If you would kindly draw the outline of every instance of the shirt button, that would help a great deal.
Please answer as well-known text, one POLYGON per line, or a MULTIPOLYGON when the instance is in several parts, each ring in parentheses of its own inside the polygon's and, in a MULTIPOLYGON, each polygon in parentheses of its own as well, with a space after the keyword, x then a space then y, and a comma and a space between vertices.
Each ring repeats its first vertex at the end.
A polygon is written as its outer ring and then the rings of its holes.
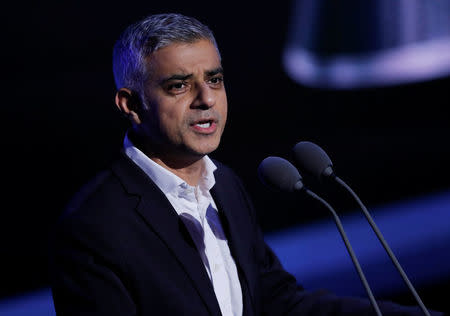
POLYGON ((221 266, 220 264, 214 264, 214 271, 216 272, 220 270, 221 266))

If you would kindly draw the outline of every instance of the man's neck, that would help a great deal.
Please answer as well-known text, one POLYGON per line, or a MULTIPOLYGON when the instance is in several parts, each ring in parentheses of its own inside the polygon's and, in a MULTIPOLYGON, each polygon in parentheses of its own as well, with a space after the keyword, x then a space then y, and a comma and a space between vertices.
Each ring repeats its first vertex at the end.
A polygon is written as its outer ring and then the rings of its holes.
POLYGON ((175 152, 173 148, 169 148, 153 143, 148 139, 141 137, 138 133, 134 133, 132 130, 127 134, 133 144, 143 152, 144 154, 155 162, 176 175, 188 183, 189 185, 194 186, 198 185, 201 176, 204 170, 204 163, 203 156, 188 155, 188 154, 181 152, 175 152))
POLYGON ((182 179, 187 183, 192 186, 197 186, 200 180, 200 178, 204 170, 204 163, 203 159, 196 160, 190 163, 171 163, 164 159, 150 155, 149 154, 149 158, 164 168, 168 170, 176 175, 182 179))

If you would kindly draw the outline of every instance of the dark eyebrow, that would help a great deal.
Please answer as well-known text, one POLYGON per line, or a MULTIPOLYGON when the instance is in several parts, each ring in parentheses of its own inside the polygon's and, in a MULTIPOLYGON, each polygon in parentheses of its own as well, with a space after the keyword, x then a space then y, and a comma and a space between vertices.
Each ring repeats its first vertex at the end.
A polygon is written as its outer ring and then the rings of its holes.
POLYGON ((205 74, 209 77, 215 76, 215 75, 219 74, 223 74, 224 72, 222 67, 218 67, 212 70, 206 71, 205 74))
MULTIPOLYGON (((169 81, 176 80, 184 81, 192 77, 194 75, 192 74, 186 74, 188 75, 180 74, 175 74, 168 77, 162 79, 160 82, 161 85, 169 81)), ((214 76, 218 74, 223 74, 223 72, 224 72, 222 67, 217 67, 217 68, 205 72, 206 76, 210 77, 214 76)))
POLYGON ((166 78, 163 78, 160 82, 160 84, 163 84, 169 81, 174 80, 182 80, 180 81, 186 80, 193 76, 192 74, 182 75, 184 74, 175 74, 166 78))

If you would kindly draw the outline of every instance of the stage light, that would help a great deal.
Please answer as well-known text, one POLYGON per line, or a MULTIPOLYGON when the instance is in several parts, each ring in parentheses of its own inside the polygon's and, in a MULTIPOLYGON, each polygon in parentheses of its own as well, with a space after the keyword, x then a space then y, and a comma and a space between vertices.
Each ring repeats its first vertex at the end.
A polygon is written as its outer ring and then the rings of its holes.
POLYGON ((450 0, 431 1, 427 0, 381 0, 365 1, 355 0, 345 1, 305 0, 294 0, 283 58, 283 65, 286 72, 292 79, 303 85, 321 88, 346 89, 393 85, 423 81, 450 76, 450 0))

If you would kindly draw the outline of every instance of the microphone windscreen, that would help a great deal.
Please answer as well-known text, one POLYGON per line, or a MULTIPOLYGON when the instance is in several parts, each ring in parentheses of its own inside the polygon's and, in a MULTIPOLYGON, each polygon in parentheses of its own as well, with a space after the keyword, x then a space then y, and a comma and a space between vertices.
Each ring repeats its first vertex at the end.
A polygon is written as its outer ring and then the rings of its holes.
POLYGON ((332 163, 330 158, 322 148, 315 144, 311 142, 307 141, 301 141, 295 145, 293 149, 295 160, 299 166, 299 168, 309 173, 319 179, 320 179, 324 172, 328 167, 332 167, 332 163))
POLYGON ((260 164, 257 170, 260 181, 267 186, 271 188, 276 190, 283 191, 292 192, 301 188, 302 186, 302 178, 296 167, 288 161, 280 157, 271 156, 264 159, 260 164))

